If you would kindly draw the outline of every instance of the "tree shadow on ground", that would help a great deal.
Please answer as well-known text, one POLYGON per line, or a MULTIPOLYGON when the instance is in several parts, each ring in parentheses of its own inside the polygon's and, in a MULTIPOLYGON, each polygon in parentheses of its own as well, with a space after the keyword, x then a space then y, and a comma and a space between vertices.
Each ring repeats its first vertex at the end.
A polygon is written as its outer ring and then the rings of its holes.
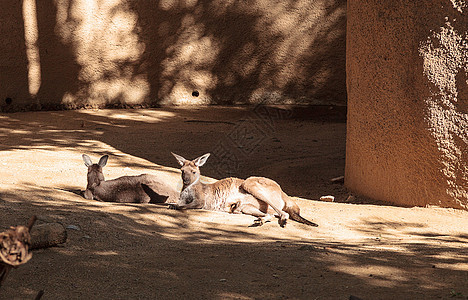
POLYGON ((449 298, 452 291, 466 295, 466 265, 468 251, 456 243, 406 244, 379 243, 377 247, 363 243, 333 242, 290 236, 288 230, 271 227, 267 230, 247 228, 244 216, 230 216, 229 221, 205 211, 178 212, 152 205, 125 205, 84 200, 72 194, 45 189, 41 187, 27 186, 12 192, 1 191, 0 208, 4 213, 0 221, 0 228, 25 222, 31 214, 38 214, 41 221, 57 221, 66 225, 77 225, 79 230, 68 230, 69 238, 64 246, 34 251, 33 260, 11 273, 2 290, 2 299, 31 297, 42 288, 48 298, 110 298, 172 299, 177 298, 232 299, 236 298, 249 299, 258 298, 281 299, 287 298, 308 299, 347 299, 351 294, 366 299, 418 299, 449 298))
POLYGON ((159 170, 162 166, 179 167, 170 152, 175 152, 189 159, 208 152, 212 153, 210 160, 203 168, 203 175, 216 178, 232 176, 243 178, 255 175, 271 177, 279 182, 289 194, 300 196, 319 198, 319 192, 311 192, 311 186, 321 186, 324 194, 328 188, 343 192, 341 185, 331 185, 329 179, 344 174, 345 132, 345 109, 325 107, 306 108, 272 107, 264 106, 265 110, 259 111, 259 107, 211 107, 186 109, 180 108, 170 108, 154 110, 116 110, 45 112, 6 114, 1 116, 0 150, 7 151, 16 149, 54 151, 59 150, 76 151, 78 156, 85 152, 94 158, 104 154, 111 154, 110 162, 131 168, 144 168, 150 170, 159 170), (293 181, 288 175, 296 165, 303 170, 297 174, 293 181), (159 165, 155 166, 142 161, 137 162, 128 155, 139 157, 159 165), (321 168, 320 175, 315 174, 314 168, 321 168))

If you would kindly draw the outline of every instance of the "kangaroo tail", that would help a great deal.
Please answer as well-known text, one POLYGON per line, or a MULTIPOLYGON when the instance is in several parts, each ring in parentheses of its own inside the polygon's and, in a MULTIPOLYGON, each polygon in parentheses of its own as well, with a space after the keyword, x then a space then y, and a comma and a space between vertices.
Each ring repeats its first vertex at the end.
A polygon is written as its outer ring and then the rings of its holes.
POLYGON ((297 222, 305 224, 310 226, 317 227, 318 227, 318 224, 315 223, 308 220, 304 218, 298 214, 293 212, 294 213, 290 213, 290 219, 291 219, 297 222))

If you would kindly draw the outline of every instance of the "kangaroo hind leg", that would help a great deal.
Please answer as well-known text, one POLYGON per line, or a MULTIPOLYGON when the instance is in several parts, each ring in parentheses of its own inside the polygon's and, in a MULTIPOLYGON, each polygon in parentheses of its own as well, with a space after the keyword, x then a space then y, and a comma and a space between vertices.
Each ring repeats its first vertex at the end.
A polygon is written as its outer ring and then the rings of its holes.
POLYGON ((277 183, 270 179, 261 177, 248 177, 244 182, 241 187, 247 192, 256 198, 264 202, 274 209, 277 214, 279 219, 278 221, 280 226, 284 227, 289 217, 289 214, 283 210, 285 206, 285 203, 282 197, 282 191, 280 187, 277 183))
POLYGON ((263 212, 252 204, 243 204, 238 208, 240 212, 244 214, 251 215, 257 218, 252 225, 248 226, 250 227, 254 227, 261 226, 265 223, 271 221, 272 217, 272 215, 263 212))

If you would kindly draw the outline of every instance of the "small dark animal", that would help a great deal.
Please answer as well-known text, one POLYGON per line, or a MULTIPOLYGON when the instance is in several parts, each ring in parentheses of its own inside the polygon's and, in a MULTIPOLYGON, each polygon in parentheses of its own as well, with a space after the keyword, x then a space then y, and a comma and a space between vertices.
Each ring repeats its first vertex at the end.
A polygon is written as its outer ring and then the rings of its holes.
POLYGON ((186 159, 179 155, 172 153, 181 166, 183 185, 179 200, 172 208, 181 209, 193 209, 200 208, 205 209, 247 214, 257 217, 254 225, 259 226, 271 219, 273 215, 279 218, 279 226, 284 227, 289 218, 295 221, 312 226, 318 226, 318 225, 300 216, 300 208, 287 194, 283 192, 279 184, 272 180, 264 177, 250 177, 245 180, 234 178, 226 178, 210 184, 205 184, 200 182, 200 167, 204 165, 210 154, 208 153, 191 161, 186 159))
POLYGON ((153 203, 176 202, 180 194, 171 188, 155 175, 144 174, 136 176, 125 176, 112 180, 105 180, 102 169, 107 163, 108 155, 102 156, 97 164, 93 164, 89 156, 85 154, 82 155, 85 164, 88 168, 87 181, 87 187, 84 193, 84 197, 89 200, 96 200, 108 202, 129 203, 153 203))

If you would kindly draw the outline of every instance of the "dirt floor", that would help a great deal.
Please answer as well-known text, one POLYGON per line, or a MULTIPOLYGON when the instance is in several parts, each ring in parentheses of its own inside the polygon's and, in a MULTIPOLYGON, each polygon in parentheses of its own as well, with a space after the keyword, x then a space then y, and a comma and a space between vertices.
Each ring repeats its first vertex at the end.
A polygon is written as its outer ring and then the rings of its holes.
POLYGON ((25 224, 32 214, 39 215, 39 223, 59 222, 68 227, 68 241, 58 247, 35 250, 31 261, 10 273, 0 291, 0 299, 33 299, 39 290, 44 290, 43 299, 348 299, 351 295, 364 299, 468 299, 468 212, 434 207, 424 208, 405 208, 367 203, 358 197, 351 203, 345 203, 349 194, 340 182, 334 183, 329 179, 344 175, 345 143, 345 113, 343 108, 316 107, 304 109, 206 107, 197 109, 178 108, 146 110, 89 110, 0 114, 0 232, 12 225, 25 224), (170 151, 188 158, 194 158, 207 152, 213 153, 201 173, 216 179, 232 175, 244 178, 254 174, 269 177, 278 182, 289 195, 295 196, 303 216, 321 225, 316 228, 291 221, 282 229, 274 221, 260 227, 249 227, 254 217, 198 210, 176 211, 155 205, 117 204, 86 200, 78 193, 86 187, 86 169, 80 156, 86 152, 95 162, 103 154, 110 154, 108 166, 103 169, 107 179, 144 173, 157 174, 175 188, 181 187, 177 163, 170 151), (335 195, 336 202, 317 201, 323 195, 335 195))

